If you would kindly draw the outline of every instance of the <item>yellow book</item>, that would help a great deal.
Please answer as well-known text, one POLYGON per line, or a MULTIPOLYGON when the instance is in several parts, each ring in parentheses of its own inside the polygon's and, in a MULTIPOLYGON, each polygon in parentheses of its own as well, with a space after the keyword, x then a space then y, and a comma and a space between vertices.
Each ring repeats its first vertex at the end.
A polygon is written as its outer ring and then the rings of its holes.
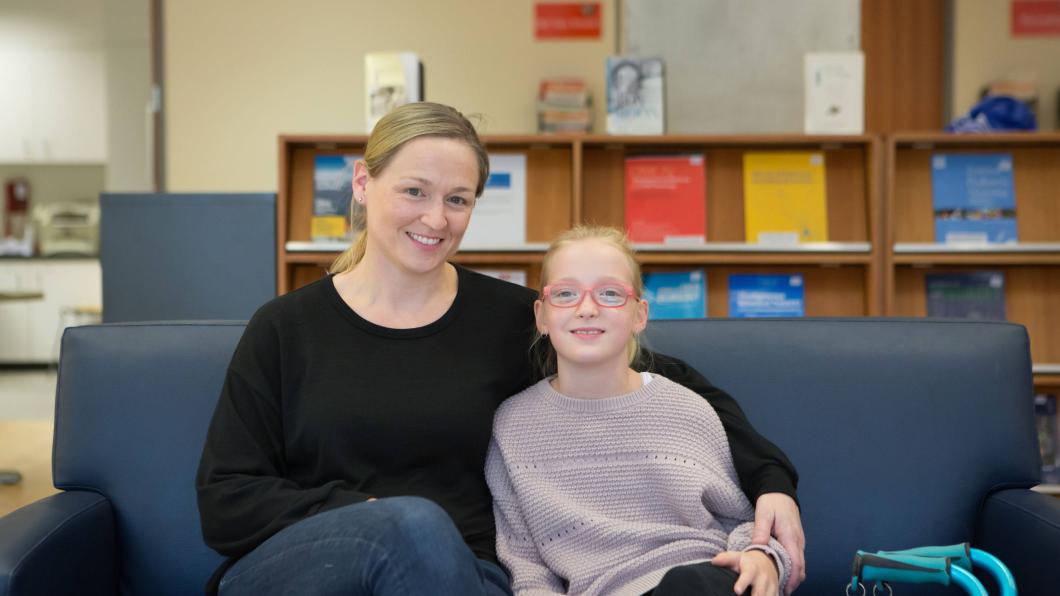
POLYGON ((744 170, 745 240, 750 243, 774 243, 819 242, 828 241, 824 154, 819 152, 746 152, 744 156, 744 170))

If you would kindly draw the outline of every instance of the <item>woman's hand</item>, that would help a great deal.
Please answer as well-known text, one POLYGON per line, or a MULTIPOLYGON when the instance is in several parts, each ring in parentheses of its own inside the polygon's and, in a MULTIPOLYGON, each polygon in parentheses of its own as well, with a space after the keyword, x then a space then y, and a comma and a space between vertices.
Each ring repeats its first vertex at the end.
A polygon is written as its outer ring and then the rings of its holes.
POLYGON ((739 574, 734 586, 734 594, 743 594, 750 587, 752 596, 773 596, 778 593, 779 585, 778 570, 771 557, 767 554, 759 550, 750 550, 742 552, 725 551, 718 554, 711 561, 713 565, 729 568, 739 574))
POLYGON ((782 493, 765 493, 758 498, 755 507, 755 524, 752 536, 752 544, 768 545, 770 536, 774 536, 787 552, 792 564, 784 590, 786 594, 791 594, 802 582, 806 578, 804 552, 805 540, 798 506, 790 496, 782 493))

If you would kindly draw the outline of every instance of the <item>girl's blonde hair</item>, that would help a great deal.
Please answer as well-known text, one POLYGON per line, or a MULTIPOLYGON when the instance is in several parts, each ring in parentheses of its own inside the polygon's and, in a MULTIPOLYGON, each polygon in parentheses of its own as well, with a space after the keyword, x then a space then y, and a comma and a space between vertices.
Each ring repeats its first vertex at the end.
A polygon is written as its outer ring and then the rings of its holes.
MULTIPOLYGON (((478 165, 479 176, 475 193, 476 198, 482 194, 489 172, 488 154, 471 122, 462 114, 450 106, 429 102, 417 102, 399 106, 381 118, 374 128, 367 142, 364 159, 369 176, 379 177, 405 144, 420 137, 434 137, 449 138, 464 141, 474 152, 478 165)), ((354 243, 335 260, 329 269, 330 273, 341 273, 353 269, 364 256, 367 239, 366 221, 359 221, 365 217, 365 210, 361 209, 356 217, 360 220, 353 222, 353 228, 363 230, 354 243)))
MULTIPOLYGON (((555 253, 567 246, 581 241, 597 240, 613 246, 625 256, 629 266, 632 278, 630 282, 638 299, 643 296, 643 282, 640 267, 634 250, 627 236, 622 230, 610 226, 578 225, 561 234, 551 242, 542 260, 540 298, 544 300, 543 289, 549 282, 550 264, 555 253)), ((540 373, 546 377, 557 373, 557 355, 548 338, 537 332, 531 349, 540 373)), ((631 366, 638 361, 641 353, 639 335, 635 332, 627 344, 627 358, 631 366)))

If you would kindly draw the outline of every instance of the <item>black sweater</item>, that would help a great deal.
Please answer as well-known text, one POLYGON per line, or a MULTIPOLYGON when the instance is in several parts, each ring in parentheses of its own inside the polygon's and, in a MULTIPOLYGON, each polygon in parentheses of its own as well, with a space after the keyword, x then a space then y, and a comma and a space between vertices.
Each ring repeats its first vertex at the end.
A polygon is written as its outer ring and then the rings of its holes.
MULTIPOLYGON (((438 503, 448 512, 476 556, 495 561, 495 529, 484 467, 494 411, 503 400, 535 382, 527 350, 534 330, 531 290, 458 267, 458 293, 450 309, 436 321, 415 329, 386 329, 361 318, 344 303, 329 277, 266 303, 251 319, 233 356, 207 436, 197 476, 198 503, 205 543, 230 559, 214 576, 214 585, 231 563, 283 528, 316 513, 375 497, 419 495, 438 503)), ((651 369, 705 396, 718 413, 727 431, 741 485, 752 501, 763 492, 784 492, 794 497, 797 475, 783 452, 755 432, 733 399, 679 360, 655 354, 651 369)))

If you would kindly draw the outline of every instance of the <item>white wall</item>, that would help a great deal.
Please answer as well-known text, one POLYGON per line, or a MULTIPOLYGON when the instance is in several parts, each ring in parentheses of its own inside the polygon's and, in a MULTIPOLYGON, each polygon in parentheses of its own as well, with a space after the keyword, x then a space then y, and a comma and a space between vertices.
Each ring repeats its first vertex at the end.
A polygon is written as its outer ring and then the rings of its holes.
MULTIPOLYGON (((614 0, 603 0, 603 38, 597 41, 534 42, 532 22, 534 0, 394 0, 390 1, 308 0, 296 4, 287 0, 173 0, 165 3, 166 85, 165 93, 167 186, 170 191, 256 191, 277 189, 277 135, 281 133, 364 133, 363 54, 372 51, 407 50, 417 52, 425 64, 426 99, 452 105, 466 113, 483 113, 486 118, 480 133, 530 133, 535 131, 535 98, 539 79, 546 76, 583 76, 592 87, 599 107, 603 99, 605 57, 614 51, 614 0)), ((603 130, 603 112, 597 107, 597 128, 603 130)))
POLYGON ((1057 129, 1057 94, 1060 87, 1060 37, 1011 37, 1010 0, 953 0, 954 24, 953 81, 952 103, 954 116, 963 114, 978 101, 980 87, 995 79, 1030 78, 1037 81, 1039 96, 1039 130, 1057 129))
POLYGON ((151 140, 148 134, 149 122, 146 110, 151 94, 149 7, 148 0, 103 0, 103 28, 106 71, 108 155, 105 188, 113 192, 152 191, 151 159, 151 140))

